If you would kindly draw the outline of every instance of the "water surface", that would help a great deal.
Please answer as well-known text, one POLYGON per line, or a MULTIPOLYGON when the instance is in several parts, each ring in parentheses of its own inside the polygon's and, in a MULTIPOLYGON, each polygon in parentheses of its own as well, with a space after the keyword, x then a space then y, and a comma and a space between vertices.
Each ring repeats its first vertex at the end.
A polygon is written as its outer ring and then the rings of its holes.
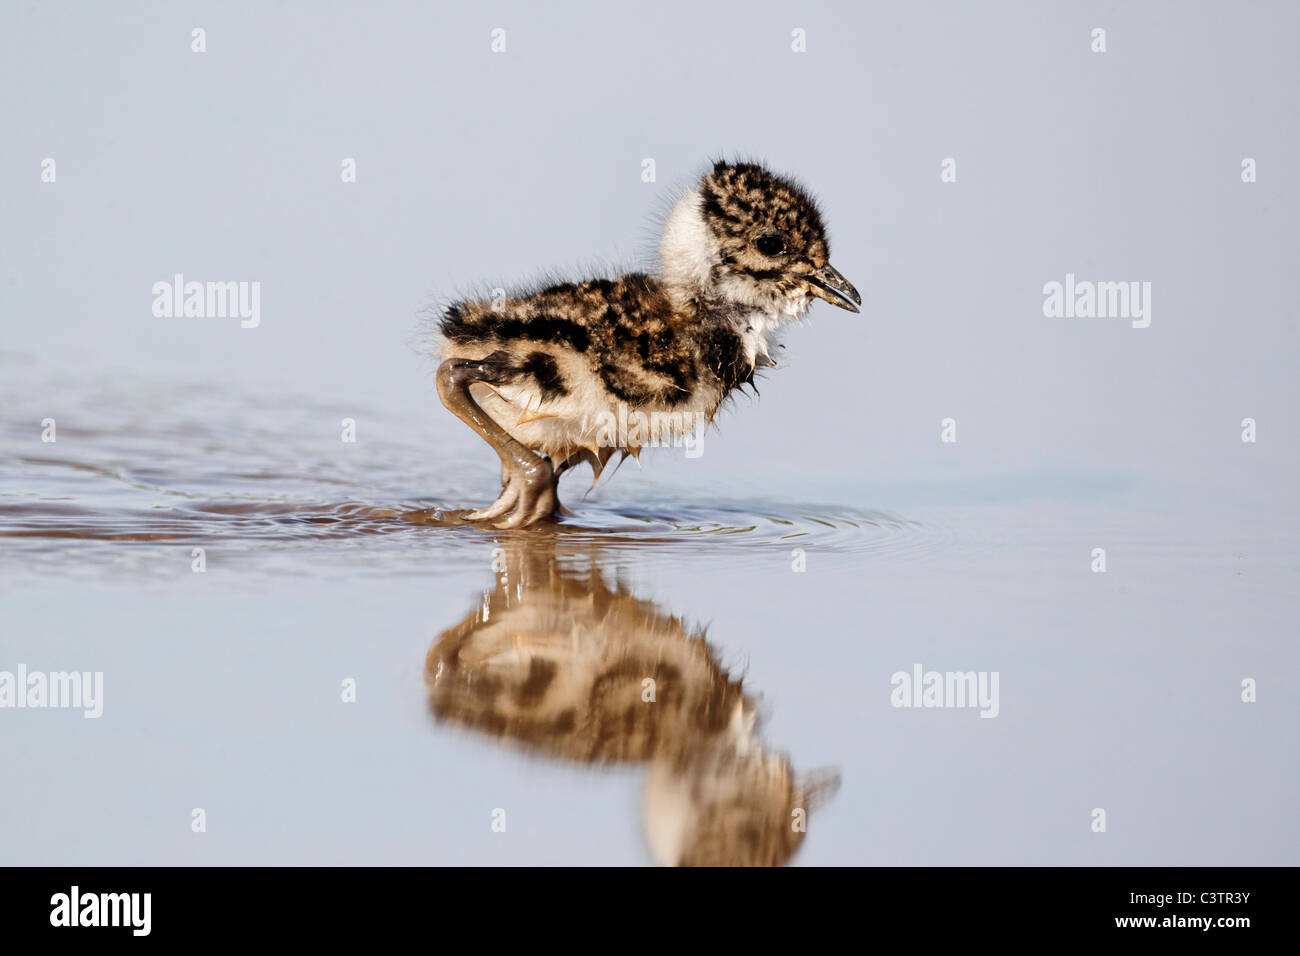
POLYGON ((589 494, 575 475, 561 489, 574 515, 556 526, 501 533, 456 522, 455 508, 480 505, 496 491, 489 453, 453 458, 426 444, 419 424, 376 416, 355 446, 340 442, 337 412, 300 394, 264 404, 159 384, 127 395, 64 388, 55 443, 41 442, 39 420, 6 418, 0 474, 0 580, 5 611, 0 669, 103 671, 104 716, 49 710, 3 711, 5 762, 26 768, 2 799, 7 859, 18 862, 642 863, 672 857, 690 818, 710 833, 751 834, 700 851, 805 863, 1280 862, 1291 858, 1296 831, 1277 811, 1295 797, 1295 703, 1283 681, 1295 673, 1295 527, 1262 509, 1207 509, 1195 490, 1117 473, 1008 474, 997 481, 789 484, 767 496, 681 474, 627 470, 589 494), (999 713, 893 707, 891 678, 914 667, 999 673, 999 713), (477 695, 438 707, 437 656, 460 633, 459 679, 477 695), (793 803, 811 804, 806 836, 789 845, 764 839, 793 803), (664 688, 648 731, 640 724, 642 680, 653 674, 664 688), (716 798, 685 812, 672 796, 679 787, 716 798), (1239 682, 1253 675, 1262 686, 1259 704, 1241 703, 1239 682), (1112 830, 1093 835, 1088 814, 1106 806, 1112 830), (1107 573, 1090 570, 1096 545, 1107 547, 1107 573), (208 832, 190 832, 193 808, 206 810, 208 832), (733 793, 770 795, 738 808, 733 793), (732 828, 712 821, 728 805, 732 828))

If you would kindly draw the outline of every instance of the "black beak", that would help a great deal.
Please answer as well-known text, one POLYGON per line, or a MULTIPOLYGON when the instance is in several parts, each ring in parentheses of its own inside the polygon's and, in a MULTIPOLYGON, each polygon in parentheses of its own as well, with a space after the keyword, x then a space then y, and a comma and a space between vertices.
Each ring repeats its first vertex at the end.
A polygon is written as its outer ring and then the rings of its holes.
POLYGON ((850 282, 828 262, 825 266, 815 270, 806 277, 810 285, 811 294, 826 301, 831 304, 855 313, 861 312, 858 307, 862 302, 861 296, 850 282))

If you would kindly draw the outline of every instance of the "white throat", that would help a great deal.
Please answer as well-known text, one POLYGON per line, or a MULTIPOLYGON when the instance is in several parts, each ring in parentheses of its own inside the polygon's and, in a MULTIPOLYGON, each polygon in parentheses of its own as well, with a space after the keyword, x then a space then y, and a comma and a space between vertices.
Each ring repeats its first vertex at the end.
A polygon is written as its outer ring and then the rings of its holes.
MULTIPOLYGON (((721 260, 718 243, 708 228, 702 212, 702 197, 697 186, 685 194, 675 205, 666 219, 660 245, 660 262, 664 283, 676 306, 684 307, 690 299, 712 291, 713 277, 712 268, 721 260)), ((744 290, 736 289, 737 296, 724 296, 737 307, 726 316, 744 343, 745 354, 751 365, 770 364, 770 337, 782 324, 807 312, 811 301, 807 295, 797 294, 784 303, 746 305, 740 298, 744 290)))
POLYGON ((708 288, 711 280, 711 270, 720 257, 717 243, 706 225, 702 211, 702 197, 697 187, 684 194, 671 211, 665 223, 660 245, 660 261, 663 279, 671 294, 678 295, 699 292, 708 288))

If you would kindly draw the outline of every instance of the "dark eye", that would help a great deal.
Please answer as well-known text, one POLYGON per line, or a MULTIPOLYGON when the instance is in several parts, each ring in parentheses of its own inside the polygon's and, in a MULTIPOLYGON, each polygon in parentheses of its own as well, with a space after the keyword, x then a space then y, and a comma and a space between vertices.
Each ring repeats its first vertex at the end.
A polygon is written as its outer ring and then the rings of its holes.
POLYGON ((778 235, 764 235, 756 239, 754 243, 759 252, 768 257, 774 257, 782 255, 785 251, 785 242, 784 238, 778 235))

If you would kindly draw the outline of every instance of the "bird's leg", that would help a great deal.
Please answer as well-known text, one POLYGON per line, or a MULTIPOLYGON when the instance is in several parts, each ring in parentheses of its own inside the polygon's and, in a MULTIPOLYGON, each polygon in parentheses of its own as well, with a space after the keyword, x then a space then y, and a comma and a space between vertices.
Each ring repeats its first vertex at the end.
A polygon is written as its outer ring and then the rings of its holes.
POLYGON ((493 521, 507 515, 495 525, 501 528, 523 527, 551 516, 557 511, 556 485, 557 478, 548 459, 537 455, 510 435, 486 413, 470 393, 470 385, 476 382, 499 384, 502 380, 500 369, 489 360, 449 359, 440 364, 436 378, 438 393, 444 405, 484 438, 499 455, 502 465, 502 492, 497 501, 487 508, 467 515, 470 520, 493 521))
POLYGON ((553 491, 555 495, 555 513, 567 516, 574 514, 562 504, 558 498, 558 483, 560 476, 570 469, 580 459, 574 458, 568 458, 557 465, 553 466, 554 478, 554 482, 553 491))

